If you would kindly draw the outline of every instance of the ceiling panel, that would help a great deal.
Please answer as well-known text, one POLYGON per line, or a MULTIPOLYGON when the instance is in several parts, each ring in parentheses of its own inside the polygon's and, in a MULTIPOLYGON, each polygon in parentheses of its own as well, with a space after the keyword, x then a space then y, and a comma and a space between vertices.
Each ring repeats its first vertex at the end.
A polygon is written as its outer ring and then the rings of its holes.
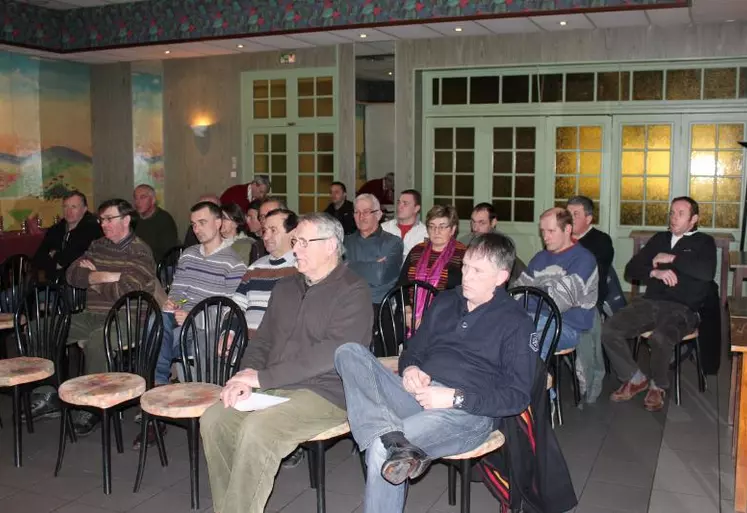
POLYGON ((309 44, 313 46, 326 46, 340 44, 345 44, 351 41, 332 32, 309 32, 305 33, 291 34, 286 37, 309 44))
POLYGON ((206 42, 206 44, 230 50, 235 50, 239 52, 252 52, 271 51, 275 49, 275 48, 270 47, 259 44, 252 39, 226 39, 222 40, 211 40, 206 42), (242 44, 242 48, 237 47, 242 44))
POLYGON ((365 56, 389 54, 394 54, 395 50, 395 46, 394 41, 387 41, 389 42, 366 43, 355 43, 355 52, 356 56, 365 56))
POLYGON ((216 46, 206 42, 196 42, 192 43, 186 43, 178 45, 178 49, 189 51, 205 55, 225 55, 239 53, 240 50, 236 47, 232 48, 227 48, 216 46))
POLYGON ((691 9, 693 19, 696 23, 709 22, 721 22, 733 20, 747 20, 747 0, 698 0, 693 2, 691 9))
POLYGON ((629 11, 608 12, 588 13, 586 15, 597 28, 615 28, 633 26, 645 26, 649 25, 649 21, 644 11, 640 10, 633 10, 629 11))
POLYGON ((380 31, 381 30, 366 28, 368 29, 355 29, 337 30, 330 33, 338 35, 349 41, 372 42, 389 41, 397 38, 394 35, 380 31), (362 34, 366 36, 365 38, 360 37, 362 34))
POLYGON ((492 32, 480 24, 469 21, 465 22, 449 22, 428 24, 427 26, 442 35, 459 37, 460 36, 465 36, 488 35, 492 32))
POLYGON ((425 25, 419 24, 414 25, 397 25, 377 28, 377 30, 401 39, 424 39, 441 37, 441 34, 425 25))
POLYGON ((496 34, 523 33, 539 32, 542 30, 539 27, 527 18, 494 18, 496 19, 481 20, 476 22, 496 34))
POLYGON ((674 8, 672 9, 653 9, 646 11, 646 13, 652 25, 659 26, 665 26, 686 25, 691 23, 690 10, 689 8, 674 8))
POLYGON ((312 47, 315 45, 285 36, 277 35, 271 35, 269 36, 265 36, 254 38, 252 38, 252 41, 276 49, 292 49, 312 47))
POLYGON ((541 28, 548 31, 565 31, 581 29, 594 29, 594 26, 586 16, 582 14, 574 14, 570 15, 552 15, 531 17, 530 19, 541 28))

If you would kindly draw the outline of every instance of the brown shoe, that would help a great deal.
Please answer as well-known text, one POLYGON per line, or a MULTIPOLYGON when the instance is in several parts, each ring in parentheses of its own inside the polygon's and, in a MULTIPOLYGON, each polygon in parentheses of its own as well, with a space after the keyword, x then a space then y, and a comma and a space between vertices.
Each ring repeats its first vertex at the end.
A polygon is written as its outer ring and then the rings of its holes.
POLYGON ((610 400, 614 402, 623 402, 631 399, 648 388, 649 383, 649 379, 644 379, 641 383, 635 384, 630 381, 626 381, 621 387, 611 394, 610 400))
POLYGON ((663 389, 655 388, 649 388, 648 392, 644 400, 644 407, 649 411, 654 412, 658 411, 662 409, 664 405, 664 400, 666 393, 663 389))
MULTIPOLYGON (((153 423, 150 423, 147 428, 146 435, 146 442, 148 447, 152 447, 156 442, 156 435, 153 423)), ((132 450, 139 451, 142 442, 141 435, 142 434, 138 434, 133 442, 132 450)), ((159 422, 158 424, 162 437, 166 432, 166 428, 165 424, 159 422)))

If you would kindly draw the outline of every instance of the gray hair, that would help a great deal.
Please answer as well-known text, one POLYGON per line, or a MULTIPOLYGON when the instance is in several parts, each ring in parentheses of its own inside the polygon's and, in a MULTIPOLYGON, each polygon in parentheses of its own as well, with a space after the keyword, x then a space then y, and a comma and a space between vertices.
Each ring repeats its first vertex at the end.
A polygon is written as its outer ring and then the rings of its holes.
POLYGON ((258 174, 260 175, 254 175, 252 182, 259 186, 263 186, 266 187, 267 191, 269 192, 271 188, 271 183, 269 179, 268 175, 258 174))
POLYGON ((148 190, 150 194, 155 198, 156 194, 155 188, 148 184, 143 183, 138 185, 137 185, 134 190, 140 189, 144 189, 148 190))
POLYGON ((582 206, 584 210, 585 215, 589 216, 593 215, 593 210, 594 206, 592 200, 586 196, 581 195, 577 195, 570 198, 567 203, 567 206, 576 205, 582 206))
POLYGON ((299 217, 298 224, 305 222, 313 224, 317 229, 319 237, 335 240, 338 259, 342 259, 344 252, 344 231, 342 225, 337 219, 326 213, 309 213, 299 217))
POLYGON ((515 245, 511 238, 503 234, 495 232, 490 232, 475 236, 470 243, 466 251, 466 254, 487 258, 501 270, 512 271, 516 257, 516 252, 515 245))
POLYGON ((364 193, 357 196, 355 200, 354 204, 358 205, 357 204, 360 200, 364 200, 369 201, 372 205, 372 210, 381 210, 380 201, 372 194, 364 193))

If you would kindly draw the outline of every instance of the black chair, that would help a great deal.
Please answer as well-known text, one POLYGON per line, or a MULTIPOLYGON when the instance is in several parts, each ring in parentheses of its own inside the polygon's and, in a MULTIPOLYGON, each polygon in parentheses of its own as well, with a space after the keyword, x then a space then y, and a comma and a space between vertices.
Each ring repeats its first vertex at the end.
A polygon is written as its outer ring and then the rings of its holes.
POLYGON ((62 371, 65 367, 63 363, 64 348, 70 325, 70 315, 61 296, 55 287, 41 286, 31 291, 19 305, 13 318, 19 357, 4 360, 0 366, 0 386, 10 386, 13 390, 13 404, 14 464, 19 468, 22 464, 21 401, 23 397, 28 431, 33 432, 29 394, 36 386, 51 385, 57 388, 64 377, 62 371), (13 372, 7 373, 10 368, 13 372))
POLYGON ((15 313, 21 303, 35 282, 32 270, 31 261, 26 255, 20 254, 9 256, 0 266, 0 312, 11 313, 15 313))
MULTIPOLYGON (((139 403, 141 395, 153 385, 156 361, 161 347, 163 332, 162 312, 154 298, 145 291, 135 291, 126 294, 116 301, 106 317, 103 334, 108 373, 82 376, 63 382, 59 389, 60 402, 62 406, 59 445, 55 476, 59 475, 64 455, 67 429, 70 425, 70 409, 86 409, 102 415, 103 485, 105 494, 111 494, 111 456, 110 425, 113 420, 116 445, 118 453, 124 453, 122 437, 120 412, 139 403)), ((163 451, 163 439, 157 436, 159 446, 163 451)))
MULTIPOLYGON (((222 387, 238 370, 248 339, 248 330, 243 311, 229 298, 216 296, 201 301, 191 310, 183 323, 180 336, 181 362, 186 383, 165 385, 150 390, 141 397, 142 414, 140 456, 134 491, 139 492, 147 455, 146 437, 148 424, 157 419, 171 419, 186 425, 190 467, 191 509, 199 509, 199 477, 198 473, 199 439, 199 416, 193 416, 195 409, 205 410, 217 401, 222 387), (228 344, 229 327, 234 333, 232 344, 228 344), (185 404, 184 397, 191 396, 195 403, 185 404), (180 397, 178 404, 171 400, 176 394, 180 397), (190 388, 201 392, 190 394, 190 388)), ((160 433, 158 426, 153 426, 156 434, 160 433)))
POLYGON ((168 250, 157 265, 156 272, 156 276, 166 292, 168 293, 173 280, 178 262, 184 250, 184 246, 175 246, 168 250))
MULTIPOLYGON (((409 330, 409 337, 417 331, 416 322, 417 304, 419 292, 424 292, 424 311, 429 307, 438 292, 436 288, 428 283, 416 280, 395 287, 384 296, 377 314, 375 334, 381 342, 381 351, 377 351, 375 346, 371 350, 378 356, 395 356, 399 353, 398 348, 402 345, 406 345, 409 330), (412 307, 409 318, 412 329, 408 330, 406 321, 406 306, 412 307)), ((375 335, 371 344, 375 344, 376 337, 375 335)))

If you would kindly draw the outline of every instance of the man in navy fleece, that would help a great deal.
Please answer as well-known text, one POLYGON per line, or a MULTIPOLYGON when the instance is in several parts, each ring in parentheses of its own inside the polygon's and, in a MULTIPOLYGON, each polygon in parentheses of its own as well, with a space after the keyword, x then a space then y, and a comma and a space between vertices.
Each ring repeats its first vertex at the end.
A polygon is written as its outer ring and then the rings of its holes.
MULTIPOLYGON (((555 302, 562 315, 562 330, 556 351, 574 347, 578 344, 580 332, 592 329, 598 293, 598 271, 595 257, 572 237, 573 218, 567 210, 560 208, 553 208, 544 212, 540 218, 540 230, 545 249, 535 255, 517 281, 516 286, 532 286, 546 291, 555 302)), ((538 326, 544 327, 546 320, 541 317, 538 326)), ((544 346, 543 353, 549 351, 549 346, 544 346)), ((547 354, 542 354, 542 359, 546 358, 547 354)))
POLYGON ((522 306, 507 294, 504 285, 509 278, 515 257, 515 248, 510 238, 496 233, 480 234, 471 242, 463 260, 462 285, 439 294, 424 315, 420 328, 410 340, 399 360, 399 376, 384 367, 367 348, 355 343, 348 343, 338 348, 335 355, 335 367, 342 378, 352 434, 361 450, 366 450, 367 474, 364 507, 365 513, 402 513, 405 504, 407 480, 416 478, 427 469, 431 460, 472 450, 484 442, 492 430, 495 419, 519 414, 528 406, 538 358, 538 340, 531 320, 522 306))

